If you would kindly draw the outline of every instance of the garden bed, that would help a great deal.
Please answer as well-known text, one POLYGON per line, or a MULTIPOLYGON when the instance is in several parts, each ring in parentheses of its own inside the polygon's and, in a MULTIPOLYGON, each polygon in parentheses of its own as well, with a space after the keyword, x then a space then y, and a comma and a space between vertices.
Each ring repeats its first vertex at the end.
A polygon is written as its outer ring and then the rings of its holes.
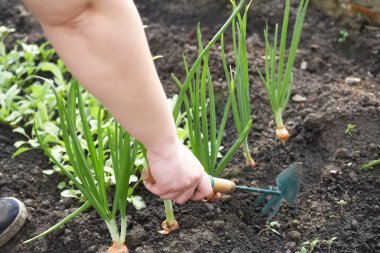
MULTIPOLYGON (((274 220, 279 222, 279 235, 266 229, 265 217, 260 216, 254 204, 255 195, 248 193, 237 193, 224 197, 220 203, 208 204, 193 202, 181 206, 175 205, 174 210, 181 229, 169 235, 162 235, 158 233, 160 223, 164 220, 163 202, 140 187, 137 193, 145 199, 148 207, 139 212, 129 207, 129 228, 126 241, 131 252, 235 252, 293 252, 300 248, 303 242, 319 239, 321 243, 314 251, 319 252, 328 252, 327 244, 323 241, 336 237, 330 252, 380 252, 380 169, 360 170, 362 164, 380 157, 380 29, 364 26, 359 30, 348 30, 348 35, 342 40, 341 31, 345 29, 310 6, 306 19, 294 71, 294 93, 307 97, 304 105, 291 101, 283 117, 290 132, 290 140, 283 146, 275 139, 273 119, 262 83, 255 69, 263 67, 264 46, 262 33, 266 20, 272 25, 282 19, 283 5, 274 0, 266 1, 253 1, 253 9, 250 13, 247 32, 250 63, 251 97, 254 122, 250 140, 254 158, 258 165, 256 170, 244 166, 244 156, 239 152, 222 176, 243 185, 267 186, 275 184, 275 176, 292 162, 299 161, 303 163, 303 175, 300 194, 295 206, 284 206, 274 220), (348 124, 356 125, 352 133, 345 133, 348 124), (359 77, 361 82, 348 82, 347 77, 359 77)), ((41 151, 31 151, 12 159, 14 141, 23 138, 4 125, 0 125, 0 196, 14 196, 25 202, 29 212, 29 220, 20 233, 2 248, 0 252, 67 252, 90 253, 99 252, 111 243, 107 228, 94 211, 86 212, 51 235, 25 245, 20 243, 43 231, 74 210, 79 205, 74 199, 62 198, 56 184, 63 179, 55 174, 49 177, 41 172, 51 166, 41 151)), ((204 36, 209 37, 219 28, 231 11, 230 6, 212 1, 208 4, 197 6, 188 1, 169 1, 148 0, 136 1, 144 22, 148 26, 147 33, 153 55, 164 55, 156 62, 160 77, 169 96, 178 91, 169 76, 173 72, 183 78, 183 67, 180 63, 182 50, 192 57, 196 56, 196 21, 201 21, 204 36)), ((30 41, 43 41, 43 36, 37 25, 21 5, 8 1, 0 0, 0 25, 13 26, 18 30, 11 40, 26 38, 30 41)), ((216 76, 224 76, 221 63, 210 64, 216 76)), ((236 134, 231 120, 227 135, 231 145, 236 134)), ((226 88, 224 81, 216 79, 221 96, 226 88)))

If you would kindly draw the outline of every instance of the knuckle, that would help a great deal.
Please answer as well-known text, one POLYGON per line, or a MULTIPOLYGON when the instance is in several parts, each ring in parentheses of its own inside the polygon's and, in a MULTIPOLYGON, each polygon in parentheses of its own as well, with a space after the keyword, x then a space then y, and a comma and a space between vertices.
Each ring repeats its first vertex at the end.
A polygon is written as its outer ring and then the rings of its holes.
POLYGON ((187 201, 183 199, 179 199, 181 200, 177 200, 176 203, 182 205, 187 201))
POLYGON ((203 175, 203 173, 199 172, 197 172, 194 177, 194 178, 197 182, 200 181, 203 175))
POLYGON ((193 181, 189 179, 186 179, 184 182, 184 183, 181 188, 187 188, 187 187, 192 185, 193 183, 193 181))

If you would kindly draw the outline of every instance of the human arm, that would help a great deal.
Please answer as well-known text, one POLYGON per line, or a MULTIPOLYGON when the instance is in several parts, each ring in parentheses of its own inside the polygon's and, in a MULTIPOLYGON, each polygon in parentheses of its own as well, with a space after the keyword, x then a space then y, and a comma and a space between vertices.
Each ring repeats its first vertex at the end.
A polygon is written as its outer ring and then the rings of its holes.
POLYGON ((73 75, 108 109, 126 130, 146 147, 150 170, 157 184, 146 183, 146 187, 152 192, 164 199, 172 199, 179 203, 183 203, 190 198, 199 200, 212 192, 209 180, 201 165, 191 152, 178 141, 174 121, 163 90, 153 63, 141 20, 133 1, 129 0, 23 0, 38 19, 52 44, 73 75))

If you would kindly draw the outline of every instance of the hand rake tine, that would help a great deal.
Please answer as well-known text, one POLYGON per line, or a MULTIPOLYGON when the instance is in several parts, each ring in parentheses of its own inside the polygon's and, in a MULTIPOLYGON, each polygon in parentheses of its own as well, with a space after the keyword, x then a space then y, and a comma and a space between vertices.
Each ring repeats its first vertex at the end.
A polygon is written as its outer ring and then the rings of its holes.
MULTIPOLYGON (((266 198, 269 194, 263 193, 261 194, 257 197, 257 198, 255 202, 255 205, 258 206, 262 204, 265 200, 266 198)), ((264 189, 269 189, 269 187, 265 187, 264 189)))
POLYGON ((262 204, 265 200, 268 195, 268 194, 263 193, 261 194, 257 197, 257 198, 255 202, 255 205, 258 206, 262 204))
MULTIPOLYGON (((270 214, 268 218, 267 219, 268 222, 273 219, 273 218, 279 211, 280 210, 282 201, 281 200, 277 202, 273 210, 270 214)), ((276 198, 278 198, 277 196, 276 198)))
POLYGON ((262 214, 266 214, 273 206, 277 204, 276 202, 278 202, 278 198, 276 196, 272 196, 266 204, 261 210, 260 213, 262 214))

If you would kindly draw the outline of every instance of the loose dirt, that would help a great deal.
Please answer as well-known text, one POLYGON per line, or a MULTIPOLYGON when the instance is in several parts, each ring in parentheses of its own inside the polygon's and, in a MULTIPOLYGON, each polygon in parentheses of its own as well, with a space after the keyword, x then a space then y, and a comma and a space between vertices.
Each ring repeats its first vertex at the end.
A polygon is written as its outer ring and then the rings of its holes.
MULTIPOLYGON (((174 207, 176 216, 180 224, 180 231, 169 235, 162 235, 157 232, 164 217, 162 201, 150 194, 142 186, 137 191, 147 202, 147 208, 137 212, 130 206, 127 244, 131 252, 255 252, 260 253, 293 252, 300 248, 303 242, 319 239, 321 243, 316 247, 315 252, 329 252, 327 245, 324 241, 336 237, 330 252, 380 252, 380 169, 360 170, 361 165, 380 156, 380 29, 363 25, 359 30, 349 30, 349 36, 339 43, 340 32, 344 27, 320 13, 313 6, 309 8, 294 71, 294 93, 307 97, 304 105, 291 101, 284 115, 284 120, 290 132, 290 140, 283 146, 275 139, 273 119, 262 84, 256 72, 256 67, 263 68, 263 45, 262 30, 267 20, 270 27, 282 19, 283 1, 270 0, 253 1, 253 9, 250 13, 248 38, 251 90, 251 96, 254 124, 250 137, 253 157, 258 165, 256 170, 245 167, 243 155, 239 152, 222 176, 243 185, 267 186, 275 184, 275 176, 292 162, 299 161, 303 163, 303 175, 300 195, 295 206, 284 205, 274 220, 279 222, 278 234, 266 229, 265 217, 260 216, 254 204, 256 195, 248 193, 237 193, 225 196, 220 203, 210 204, 194 202, 174 207), (357 127, 351 135, 344 133, 348 124, 353 124, 357 127), (347 84, 346 77, 359 77, 361 82, 347 84)), ((65 178, 58 175, 48 176, 41 172, 51 166, 40 151, 33 151, 12 159, 13 142, 23 137, 13 133, 8 126, 0 126, 0 196, 14 196, 25 202, 29 212, 29 221, 17 236, 1 248, 0 252, 18 253, 37 252, 54 252, 91 253, 100 252, 112 243, 105 225, 94 211, 88 211, 52 234, 29 244, 20 243, 45 230, 79 206, 75 200, 60 197, 57 183, 65 178)), ((203 5, 200 1, 171 1, 145 0, 136 2, 147 28, 147 34, 153 55, 163 55, 156 65, 167 94, 172 96, 177 90, 170 78, 172 72, 183 78, 184 74, 180 56, 183 50, 192 60, 196 55, 195 25, 200 20, 205 40, 211 37, 230 13, 231 6, 213 1, 203 5)), ((43 36, 37 24, 18 1, 0 0, 0 25, 16 26, 17 32, 9 41, 9 46, 16 38, 36 42, 43 41, 43 36)), ((223 72, 216 49, 211 54, 216 57, 212 62, 211 66, 222 102, 225 98, 226 85, 222 78, 223 72)), ((231 145, 237 135, 230 120, 226 136, 225 147, 231 145)), ((295 14, 297 4, 293 4, 291 12, 295 14)))

